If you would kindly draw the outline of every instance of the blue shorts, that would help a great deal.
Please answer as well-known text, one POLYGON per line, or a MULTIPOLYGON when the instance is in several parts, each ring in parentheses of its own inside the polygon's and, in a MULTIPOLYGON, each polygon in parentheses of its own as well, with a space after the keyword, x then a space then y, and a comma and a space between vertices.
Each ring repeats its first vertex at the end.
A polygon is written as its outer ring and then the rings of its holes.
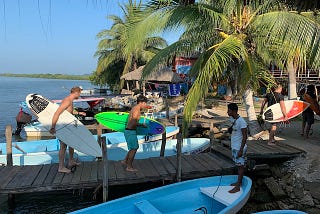
POLYGON ((127 142, 128 151, 129 150, 137 149, 139 148, 138 141, 137 137, 136 130, 125 130, 124 133, 125 138, 127 142))
POLYGON ((237 166, 244 166, 246 162, 246 155, 247 149, 243 149, 243 155, 241 157, 237 157, 239 150, 233 149, 232 150, 232 156, 233 160, 237 166))

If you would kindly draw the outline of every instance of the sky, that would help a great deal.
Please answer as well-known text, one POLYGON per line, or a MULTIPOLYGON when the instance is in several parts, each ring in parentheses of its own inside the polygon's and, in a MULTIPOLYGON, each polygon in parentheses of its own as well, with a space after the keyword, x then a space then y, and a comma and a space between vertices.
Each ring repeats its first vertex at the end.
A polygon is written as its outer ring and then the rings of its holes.
MULTIPOLYGON (((62 74, 91 74, 96 68, 97 60, 94 56, 99 41, 95 36, 102 30, 109 29, 112 24, 106 17, 110 15, 116 15, 122 17, 123 15, 119 5, 127 2, 127 0, 0 0, 0 73, 31 74, 43 73, 62 74)), ((166 34, 165 38, 169 44, 178 39, 176 33, 172 32, 166 34)))

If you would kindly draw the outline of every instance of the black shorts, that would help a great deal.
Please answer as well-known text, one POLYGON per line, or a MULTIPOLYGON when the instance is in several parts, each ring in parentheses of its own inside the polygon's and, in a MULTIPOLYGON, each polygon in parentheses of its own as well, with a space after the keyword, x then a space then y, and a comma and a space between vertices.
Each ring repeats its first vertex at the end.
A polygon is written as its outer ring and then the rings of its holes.
POLYGON ((314 112, 312 111, 313 112, 308 111, 304 111, 302 114, 303 121, 305 124, 305 122, 309 124, 310 125, 314 124, 314 112))

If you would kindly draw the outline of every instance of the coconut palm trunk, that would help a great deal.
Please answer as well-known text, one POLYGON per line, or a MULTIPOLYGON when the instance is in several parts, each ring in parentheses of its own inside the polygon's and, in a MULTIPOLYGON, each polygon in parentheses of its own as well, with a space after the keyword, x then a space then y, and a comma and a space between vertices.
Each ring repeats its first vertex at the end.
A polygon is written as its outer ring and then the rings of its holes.
POLYGON ((291 100, 297 99, 296 86, 296 70, 294 66, 293 62, 289 62, 287 67, 288 77, 288 83, 289 81, 288 88, 288 99, 291 100))
POLYGON ((258 135, 262 130, 257 120, 257 118, 254 106, 253 98, 253 94, 252 89, 248 88, 245 92, 243 96, 244 103, 248 118, 248 123, 250 134, 250 135, 254 137, 258 135))

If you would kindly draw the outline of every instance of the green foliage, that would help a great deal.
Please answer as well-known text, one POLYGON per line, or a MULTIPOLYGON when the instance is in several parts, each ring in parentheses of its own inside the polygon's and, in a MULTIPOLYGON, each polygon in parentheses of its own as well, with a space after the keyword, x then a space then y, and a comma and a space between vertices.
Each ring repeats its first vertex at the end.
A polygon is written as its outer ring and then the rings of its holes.
POLYGON ((161 13, 166 21, 163 29, 169 29, 173 27, 183 27, 185 31, 180 40, 161 51, 145 66, 143 76, 147 75, 156 67, 165 64, 175 56, 189 56, 197 52, 201 54, 189 73, 196 79, 188 94, 184 111, 184 133, 200 100, 207 92, 213 81, 220 81, 226 78, 233 78, 237 75, 242 91, 249 88, 256 90, 260 84, 269 85, 274 84, 274 80, 267 71, 267 66, 271 60, 284 66, 288 62, 293 62, 300 67, 305 67, 305 60, 308 59, 308 66, 316 68, 320 65, 320 34, 319 19, 312 15, 289 10, 283 2, 278 0, 262 1, 257 0, 247 1, 232 0, 200 1, 190 4, 186 1, 160 0, 154 0, 149 3, 155 11, 152 15, 161 13))

